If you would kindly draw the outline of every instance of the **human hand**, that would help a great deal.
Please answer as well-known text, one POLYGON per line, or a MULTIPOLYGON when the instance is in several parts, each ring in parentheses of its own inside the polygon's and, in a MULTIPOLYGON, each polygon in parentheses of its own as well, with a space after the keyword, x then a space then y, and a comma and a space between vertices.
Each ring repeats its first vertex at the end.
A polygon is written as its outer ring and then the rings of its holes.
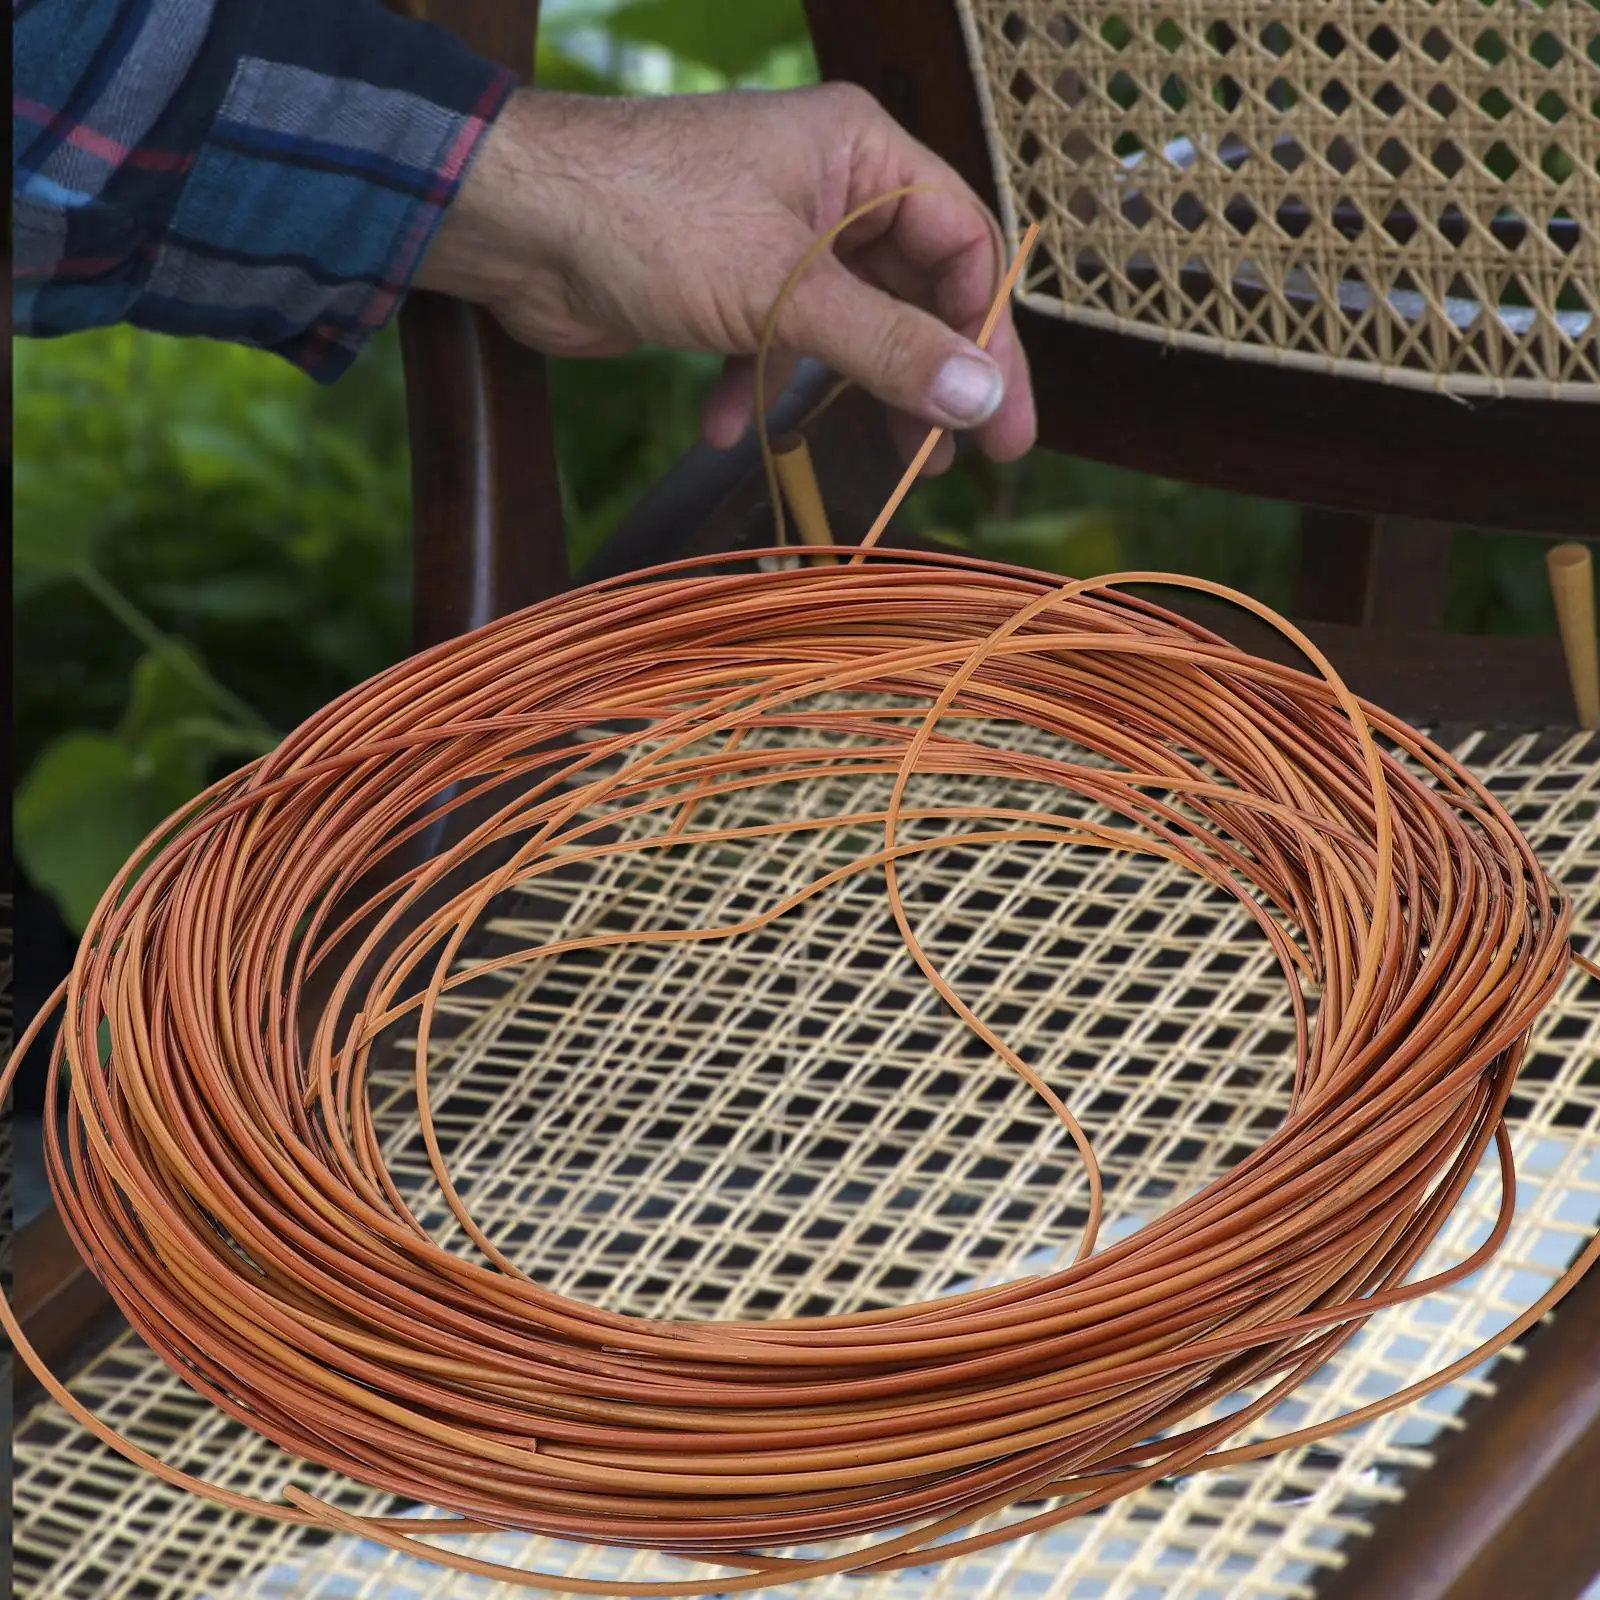
MULTIPOLYGON (((931 185, 859 219, 805 274, 778 321, 768 383, 781 388, 801 356, 814 357, 886 403, 896 439, 908 457, 931 425, 971 431, 994 460, 1014 460, 1033 446, 1036 424, 1027 367, 1007 307, 984 354, 972 342, 992 302, 999 264, 982 204, 953 170, 904 132, 863 90, 830 86, 623 101, 522 89, 510 99, 484 143, 420 268, 415 283, 485 305, 521 341, 550 355, 598 357, 619 354, 645 342, 724 355, 724 373, 702 411, 703 436, 717 448, 729 448, 753 421, 755 353, 762 327, 787 276, 816 237, 867 200, 907 184, 931 185)), ((954 454, 946 435, 926 470, 942 471, 954 454)))

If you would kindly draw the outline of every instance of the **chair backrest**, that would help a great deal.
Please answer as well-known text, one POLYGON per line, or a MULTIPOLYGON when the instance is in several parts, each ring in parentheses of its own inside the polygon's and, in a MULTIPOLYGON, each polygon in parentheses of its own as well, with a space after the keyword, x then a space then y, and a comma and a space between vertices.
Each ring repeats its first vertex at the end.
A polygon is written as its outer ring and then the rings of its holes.
POLYGON ((1600 59, 1600 15, 1587 5, 1485 7, 1480 0, 1404 0, 1377 8, 1292 0, 1265 8, 1249 0, 1220 0, 1199 9, 1062 0, 957 0, 1007 227, 1016 237, 1024 212, 1040 219, 1044 233, 1022 299, 1043 312, 1200 349, 1475 398, 1511 396, 1600 400, 1600 321, 1591 302, 1600 279, 1600 236, 1577 219, 1600 216, 1600 59))
POLYGON ((823 76, 860 82, 994 204, 1013 237, 1029 217, 1044 228, 1025 286, 1023 320, 1040 398, 1044 444, 1201 483, 1324 506, 1565 534, 1592 533, 1589 455, 1600 416, 1600 242, 1590 220, 1600 211, 1600 11, 1589 4, 1484 7, 1475 0, 1400 0, 1378 11, 1291 0, 1265 8, 1226 0, 1205 8, 1083 0, 805 0, 823 76))
MULTIPOLYGON (((1600 436, 1600 410, 1579 398, 1471 400, 1314 370, 1178 346, 1077 319, 1063 301, 1052 314, 1031 303, 1018 312, 1031 350, 1045 444, 1177 477, 1319 505, 1596 536, 1588 438, 1600 436)), ((513 342, 490 317, 434 295, 413 294, 402 314, 413 462, 415 643, 423 647, 560 590, 571 581, 565 558, 560 491, 543 360, 513 342)), ((1477 713, 1498 721, 1536 723, 1570 718, 1566 673, 1554 641, 1443 641, 1426 610, 1441 591, 1446 542, 1403 524, 1333 518, 1309 518, 1295 614, 1362 633, 1329 640, 1366 692, 1417 719, 1477 713), (1400 630, 1385 600, 1407 594, 1400 630)), ((859 81, 1004 211, 1007 189, 984 130, 978 26, 983 0, 805 0, 824 75, 859 81)), ((537 0, 410 0, 405 9, 451 29, 527 78, 535 58, 537 0)), ((1042 50, 1088 48, 1060 23, 995 10, 997 37, 1020 50, 1032 25, 1042 50)), ((630 540, 629 562, 650 561, 662 518, 630 540)), ((1197 39, 1150 24, 1139 37, 1148 50, 1197 39)), ((687 502, 669 507, 674 524, 695 517, 687 502)), ((876 478, 870 463, 856 462, 850 479, 876 478)), ((1101 62, 1105 105, 1115 74, 1101 62)), ((1216 271, 1215 296, 1233 282, 1216 271)))

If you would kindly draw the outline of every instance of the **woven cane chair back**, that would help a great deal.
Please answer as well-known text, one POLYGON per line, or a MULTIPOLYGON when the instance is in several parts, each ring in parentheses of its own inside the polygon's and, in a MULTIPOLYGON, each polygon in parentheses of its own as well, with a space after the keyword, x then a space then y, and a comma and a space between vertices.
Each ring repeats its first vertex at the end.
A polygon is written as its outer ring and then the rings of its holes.
POLYGON ((1364 0, 1332 7, 1320 0, 1177 5, 1161 0, 957 0, 979 91, 1005 225, 1013 242, 1031 217, 1044 232, 1025 285, 1024 303, 1042 312, 1188 347, 1454 393, 1600 399, 1600 8, 1590 0, 1364 0))

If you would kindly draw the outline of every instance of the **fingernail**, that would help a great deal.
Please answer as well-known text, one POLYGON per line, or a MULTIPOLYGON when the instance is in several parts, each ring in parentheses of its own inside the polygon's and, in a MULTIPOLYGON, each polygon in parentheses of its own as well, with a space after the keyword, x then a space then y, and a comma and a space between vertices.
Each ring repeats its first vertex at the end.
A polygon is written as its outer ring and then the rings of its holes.
POLYGON ((942 414, 950 425, 966 428, 977 427, 994 415, 1004 396, 1004 382, 999 369, 993 362, 979 356, 957 355, 948 359, 937 374, 930 398, 933 407, 942 414))

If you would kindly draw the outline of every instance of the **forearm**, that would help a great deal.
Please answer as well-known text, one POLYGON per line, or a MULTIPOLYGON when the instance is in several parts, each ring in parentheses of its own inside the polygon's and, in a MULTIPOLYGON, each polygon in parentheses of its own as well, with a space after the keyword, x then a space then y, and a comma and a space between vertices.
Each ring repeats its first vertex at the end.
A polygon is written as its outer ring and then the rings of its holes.
POLYGON ((442 30, 395 17, 370 0, 157 0, 146 6, 77 0, 42 0, 17 19, 14 107, 14 325, 20 334, 51 335, 124 320, 163 333, 203 335, 271 348, 326 381, 341 373, 372 334, 391 318, 513 82, 509 73, 471 54, 442 30))
MULTIPOLYGON (((661 165, 661 145, 671 138, 674 104, 522 88, 511 96, 490 132, 415 275, 415 285, 492 308, 523 339, 550 354, 593 356, 620 353, 632 344, 635 331, 614 325, 611 306, 600 312, 592 302, 624 284, 636 287, 638 266, 658 266, 669 298, 676 286, 665 252, 651 249, 651 233, 664 225, 660 212, 636 199, 651 192, 652 168, 661 165)), ((667 225, 679 234, 694 227, 693 214, 673 208, 667 225)), ((705 159, 707 152, 690 150, 680 160, 705 159)))

